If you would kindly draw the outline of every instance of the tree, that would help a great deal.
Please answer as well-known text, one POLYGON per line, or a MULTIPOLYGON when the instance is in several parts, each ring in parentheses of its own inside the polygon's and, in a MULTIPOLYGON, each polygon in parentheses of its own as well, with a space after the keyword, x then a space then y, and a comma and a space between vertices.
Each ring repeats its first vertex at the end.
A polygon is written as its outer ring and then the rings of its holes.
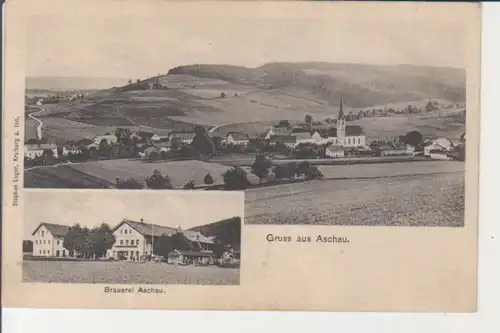
POLYGON ((88 229, 86 228, 81 228, 80 224, 76 224, 69 228, 63 240, 63 245, 68 251, 73 252, 73 251, 81 253, 86 249, 86 240, 88 229))
POLYGON ((415 147, 416 146, 417 146, 422 142, 423 138, 422 134, 420 132, 416 131, 410 131, 412 132, 408 132, 404 137, 404 143, 415 147))
POLYGON ((287 120, 280 120, 278 124, 278 127, 288 127, 286 128, 290 127, 290 122, 287 120))
POLYGON ((313 130, 312 129, 312 125, 313 119, 310 115, 306 115, 304 121, 305 119, 305 122, 309 131, 313 130))
POLYGON ((132 80, 130 78, 128 81, 128 84, 132 84, 132 80))
POLYGON ((214 182, 213 177, 209 174, 211 173, 207 173, 204 178, 204 183, 207 185, 212 185, 214 182))
POLYGON ((136 83, 137 82, 138 85, 141 81, 140 79, 137 79, 136 83))
POLYGON ((184 189, 187 190, 191 190, 195 189, 195 183, 194 181, 190 181, 188 182, 184 185, 184 189))
POLYGON ((323 179, 324 177, 324 176, 320 170, 315 166, 310 166, 305 172, 305 179, 308 180, 319 179, 323 179))
POLYGON ((162 175, 160 171, 156 169, 152 171, 154 173, 150 176, 145 178, 145 180, 146 184, 149 189, 173 189, 173 187, 170 181, 170 178, 166 175, 162 175))
POLYGON ((223 173, 222 175, 225 186, 227 189, 236 190, 242 190, 247 188, 250 184, 247 178, 247 174, 246 174, 245 170, 239 167, 233 167, 233 168, 223 173))
POLYGON ((22 247, 23 254, 24 253, 29 253, 33 252, 33 241, 29 240, 23 240, 22 247))
POLYGON ((117 177, 116 180, 116 188, 119 189, 142 189, 144 188, 144 184, 140 181, 136 179, 132 178, 130 178, 123 180, 117 177))
POLYGON ((97 258, 101 258, 105 256, 108 250, 112 248, 112 247, 115 242, 115 238, 110 228, 107 224, 103 223, 98 227, 90 230, 89 235, 89 242, 88 240, 89 248, 89 253, 97 258))
POLYGON ((162 234, 162 235, 155 239, 154 243, 153 244, 153 252, 157 255, 165 257, 165 258, 169 256, 167 255, 174 250, 174 246, 173 242, 172 237, 165 234, 162 234))
POLYGON ((107 157, 107 158, 111 157, 112 147, 109 143, 107 139, 102 139, 99 144, 99 149, 98 147, 99 155, 102 156, 107 157))
POLYGON ((251 173, 255 175, 259 178, 259 182, 261 185, 263 179, 268 176, 270 170, 272 166, 272 161, 267 154, 260 154, 256 156, 255 160, 251 167, 251 173))
POLYGON ((296 176, 300 177, 300 176, 305 174, 307 170, 309 170, 311 166, 311 165, 309 162, 305 161, 300 163, 299 163, 296 168, 295 172, 296 176))
POLYGON ((432 101, 428 101, 426 104, 425 109, 426 112, 430 112, 434 110, 434 103, 432 101))
POLYGON ((211 155, 215 154, 215 144, 211 137, 207 134, 205 128, 198 125, 194 127, 195 136, 191 144, 194 151, 195 152, 200 155, 207 155, 211 156, 211 155))
POLYGON ((45 164, 46 163, 48 162, 54 158, 54 153, 52 149, 44 149, 42 155, 45 164))
POLYGON ((223 92, 220 94, 220 98, 225 98, 226 96, 225 92, 223 92))

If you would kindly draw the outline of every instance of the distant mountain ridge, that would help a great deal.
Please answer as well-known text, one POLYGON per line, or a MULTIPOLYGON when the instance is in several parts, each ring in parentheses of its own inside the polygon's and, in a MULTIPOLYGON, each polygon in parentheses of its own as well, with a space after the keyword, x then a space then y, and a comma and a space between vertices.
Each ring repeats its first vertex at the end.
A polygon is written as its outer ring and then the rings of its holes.
POLYGON ((251 85, 270 89, 284 87, 294 87, 304 90, 320 99, 330 103, 336 103, 342 95, 350 107, 364 107, 406 101, 435 98, 458 102, 465 102, 465 93, 466 83, 465 70, 447 67, 433 67, 409 65, 379 65, 336 63, 312 62, 296 63, 276 62, 253 68, 241 66, 200 64, 174 67, 167 74, 185 74, 200 78, 209 78, 222 80, 235 84, 251 85))
POLYGON ((26 76, 26 90, 51 90, 55 91, 74 90, 97 90, 110 88, 114 86, 121 86, 127 84, 128 79, 111 77, 63 77, 53 76, 55 77, 47 76, 43 77, 35 76, 26 76))

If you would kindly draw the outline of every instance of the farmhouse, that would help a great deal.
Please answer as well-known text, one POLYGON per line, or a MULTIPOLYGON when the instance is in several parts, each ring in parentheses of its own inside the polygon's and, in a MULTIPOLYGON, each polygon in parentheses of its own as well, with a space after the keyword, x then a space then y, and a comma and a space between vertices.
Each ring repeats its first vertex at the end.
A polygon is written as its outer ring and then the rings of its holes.
POLYGON ((272 135, 270 139, 270 145, 276 146, 279 143, 285 144, 284 145, 289 148, 292 149, 297 145, 297 141, 295 136, 289 135, 272 135))
POLYGON ((105 140, 109 144, 116 143, 118 140, 118 138, 113 134, 109 135, 97 136, 94 138, 94 144, 100 145, 103 140, 105 140))
POLYGON ((34 158, 42 156, 45 154, 49 154, 56 158, 58 157, 58 152, 57 147, 55 144, 47 143, 45 144, 25 144, 24 147, 24 156, 31 159, 34 158))
POLYGON ((62 149, 62 155, 66 156, 69 154, 79 154, 83 151, 77 146, 73 145, 64 145, 62 149))
POLYGON ((112 248, 108 250, 107 257, 119 260, 139 260, 145 256, 153 255, 153 247, 154 243, 160 236, 164 235, 171 236, 177 233, 182 233, 188 242, 191 242, 194 248, 198 249, 198 252, 202 252, 211 253, 210 249, 214 244, 213 240, 193 231, 181 231, 180 229, 146 223, 141 218, 140 222, 125 219, 111 230, 115 238, 115 242, 112 248))
POLYGON ((202 252, 190 251, 178 250, 174 250, 168 254, 168 263, 185 265, 195 261, 202 264, 213 264, 214 261, 212 253, 202 252))
POLYGON ((232 132, 228 133, 226 138, 225 141, 227 144, 240 145, 247 146, 249 142, 250 138, 249 137, 246 133, 236 132, 232 132))
POLYGON ((343 148, 333 145, 331 145, 327 147, 325 151, 326 156, 331 157, 344 157, 344 152, 343 148))
POLYGON ((171 132, 169 135, 169 141, 171 142, 175 141, 179 141, 185 144, 191 144, 194 139, 195 135, 195 133, 193 132, 171 132))
POLYGON ((430 156, 431 152, 431 151, 435 151, 450 152, 453 150, 453 143, 449 140, 445 138, 439 138, 427 144, 424 148, 424 155, 426 156, 430 156))
POLYGON ((272 126, 274 127, 271 127, 267 133, 266 133, 264 138, 267 140, 270 140, 272 136, 281 135, 288 135, 290 134, 290 130, 286 127, 278 127, 272 126))
POLYGON ((314 133, 315 137, 313 139, 313 137, 310 133, 306 132, 302 132, 300 133, 293 133, 292 135, 295 137, 297 145, 303 143, 301 144, 308 143, 314 143, 317 141, 318 141, 317 135, 319 135, 318 132, 316 132, 314 133))
POLYGON ((63 243, 64 237, 70 228, 67 226, 42 222, 38 226, 32 233, 33 249, 33 256, 56 257, 64 257, 73 256, 73 253, 64 248, 63 243))

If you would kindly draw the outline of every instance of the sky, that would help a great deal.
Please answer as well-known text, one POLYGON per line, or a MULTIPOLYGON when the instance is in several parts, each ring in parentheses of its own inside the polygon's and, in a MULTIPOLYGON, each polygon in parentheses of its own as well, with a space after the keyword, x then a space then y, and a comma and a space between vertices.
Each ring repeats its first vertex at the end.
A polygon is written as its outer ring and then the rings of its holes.
MULTIPOLYGON (((466 25, 458 12, 435 19, 423 9, 391 13, 390 7, 380 6, 364 11, 347 10, 343 4, 296 4, 252 5, 247 3, 245 8, 234 3, 220 2, 209 10, 200 6, 200 2, 188 3, 144 1, 145 6, 122 6, 114 0, 98 8, 81 1, 69 6, 40 6, 33 10, 28 22, 26 59, 28 76, 72 76, 144 78, 166 72, 171 68, 180 65, 202 63, 244 65, 252 68, 273 61, 287 61, 291 62, 314 61, 378 64, 409 64, 439 66, 465 67, 466 25)), ((124 1, 131 4, 135 1, 124 1)))
POLYGON ((140 190, 136 191, 108 190, 43 190, 25 191, 25 218, 24 239, 30 239, 30 235, 41 222, 45 222, 66 225, 71 225, 78 223, 82 226, 92 227, 97 226, 104 222, 113 227, 125 218, 138 221, 142 218, 144 222, 186 229, 237 216, 243 217, 244 207, 243 193, 230 191, 168 191, 140 190))

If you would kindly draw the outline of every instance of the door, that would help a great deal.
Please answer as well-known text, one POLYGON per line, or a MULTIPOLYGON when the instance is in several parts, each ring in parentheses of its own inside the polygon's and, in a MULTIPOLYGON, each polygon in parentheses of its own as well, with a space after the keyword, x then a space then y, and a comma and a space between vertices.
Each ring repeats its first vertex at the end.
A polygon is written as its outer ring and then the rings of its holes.
POLYGON ((58 250, 56 250, 56 257, 59 257, 60 255, 60 251, 58 250))

